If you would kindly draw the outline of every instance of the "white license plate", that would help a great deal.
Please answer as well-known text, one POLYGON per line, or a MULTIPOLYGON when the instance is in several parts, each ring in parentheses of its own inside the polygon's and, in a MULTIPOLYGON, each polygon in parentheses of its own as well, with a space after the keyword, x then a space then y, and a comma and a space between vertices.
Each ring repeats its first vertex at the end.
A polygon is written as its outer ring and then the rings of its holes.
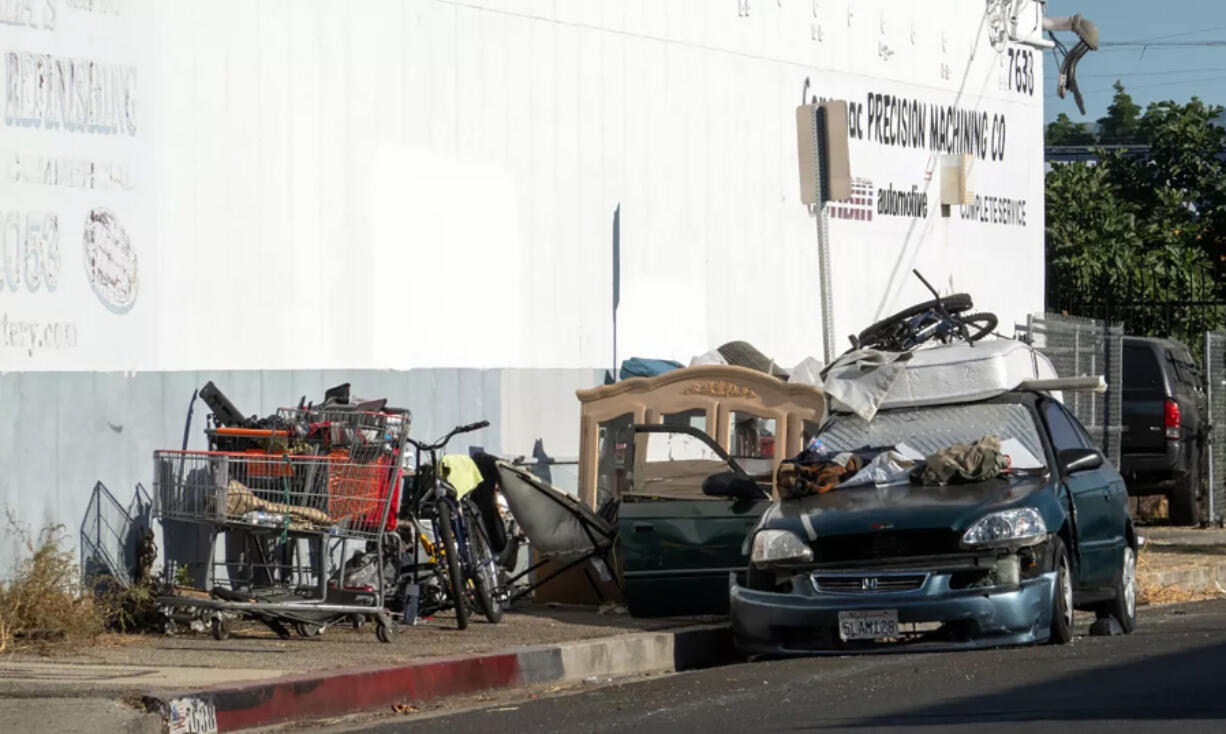
POLYGON ((898 637, 898 615, 896 610, 881 610, 877 611, 840 611, 838 617, 840 638, 845 641, 853 640, 893 638, 898 637))

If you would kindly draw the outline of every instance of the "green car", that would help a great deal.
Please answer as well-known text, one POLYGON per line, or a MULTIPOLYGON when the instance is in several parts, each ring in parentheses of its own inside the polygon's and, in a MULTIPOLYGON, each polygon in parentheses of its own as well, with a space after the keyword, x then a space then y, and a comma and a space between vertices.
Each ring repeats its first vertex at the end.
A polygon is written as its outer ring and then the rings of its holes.
MULTIPOLYGON (((866 455, 903 445, 925 457, 944 447, 994 435, 1013 448, 1014 469, 989 479, 940 486, 903 482, 838 487, 827 492, 772 503, 752 533, 746 574, 731 577, 730 614, 736 645, 747 654, 806 654, 895 648, 905 644, 945 649, 1071 640, 1073 609, 1091 609, 1129 633, 1135 624, 1135 564, 1138 539, 1128 513, 1124 483, 1065 407, 1047 393, 1016 389, 979 402, 885 409, 868 422, 851 413, 832 413, 817 435, 831 452, 857 451, 866 455)), ((737 483, 726 486, 729 496, 744 489, 737 483)))
POLYGON ((729 608, 728 573, 743 573, 748 561, 747 537, 770 505, 770 484, 756 482, 703 431, 687 426, 637 425, 631 427, 633 439, 627 442, 624 485, 619 513, 618 541, 624 589, 629 611, 635 616, 726 614, 729 608), (729 482, 739 490, 735 496, 725 496, 729 482))

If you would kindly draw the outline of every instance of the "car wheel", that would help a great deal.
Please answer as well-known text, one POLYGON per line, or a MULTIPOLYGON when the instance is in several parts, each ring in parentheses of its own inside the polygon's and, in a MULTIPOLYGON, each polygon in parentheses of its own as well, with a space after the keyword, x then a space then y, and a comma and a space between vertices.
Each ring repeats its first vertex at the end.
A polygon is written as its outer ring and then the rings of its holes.
POLYGON ((1132 632, 1135 627, 1136 613, 1136 551, 1130 546, 1125 546, 1120 567, 1117 572, 1113 586, 1115 594, 1113 599, 1095 606, 1094 610, 1098 619, 1114 617, 1125 634, 1132 632))
POLYGON ((1071 568, 1067 552, 1061 538, 1057 536, 1052 539, 1052 570, 1057 572, 1056 594, 1053 600, 1050 640, 1053 644, 1067 644, 1073 637, 1073 600, 1071 568))
POLYGON ((1175 487, 1168 496, 1170 521, 1174 525, 1192 526, 1199 525, 1199 510, 1200 468, 1201 460, 1199 450, 1196 455, 1190 460, 1187 475, 1176 483, 1175 487))

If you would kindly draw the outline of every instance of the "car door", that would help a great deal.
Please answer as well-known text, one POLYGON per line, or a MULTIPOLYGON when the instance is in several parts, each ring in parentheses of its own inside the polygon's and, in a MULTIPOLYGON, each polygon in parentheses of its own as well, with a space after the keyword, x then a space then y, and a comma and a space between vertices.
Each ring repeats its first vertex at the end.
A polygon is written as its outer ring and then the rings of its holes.
MULTIPOLYGON (((1077 586, 1081 588, 1098 588, 1110 585, 1120 562, 1120 554, 1124 546, 1124 524, 1122 519, 1125 512, 1126 496, 1122 480, 1109 462, 1105 461, 1100 467, 1067 474, 1062 467, 1057 467, 1060 479, 1069 492, 1073 507, 1076 552, 1078 560, 1077 586)), ((1053 449, 1057 456, 1064 449, 1095 448, 1080 425, 1059 402, 1048 400, 1043 402, 1043 414, 1053 449)))
POLYGON ((730 571, 742 572, 748 566, 745 537, 769 505, 769 488, 762 487, 761 499, 734 499, 704 496, 701 486, 708 476, 731 471, 744 476, 742 468, 703 431, 687 426, 637 425, 631 444, 626 485, 619 512, 619 544, 626 600, 632 615, 643 616, 726 613, 728 608, 728 580, 730 571))

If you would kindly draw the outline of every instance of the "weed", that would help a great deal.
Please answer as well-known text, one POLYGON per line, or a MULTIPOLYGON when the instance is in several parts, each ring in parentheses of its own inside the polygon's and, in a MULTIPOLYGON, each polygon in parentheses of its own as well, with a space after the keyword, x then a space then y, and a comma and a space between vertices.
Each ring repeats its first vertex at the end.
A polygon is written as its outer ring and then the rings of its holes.
POLYGON ((82 582, 74 551, 67 548, 63 526, 52 526, 43 529, 36 537, 32 537, 10 516, 9 525, 26 547, 28 555, 19 560, 11 580, 0 582, 0 650, 31 644, 39 646, 56 641, 76 641, 92 639, 103 631, 104 616, 91 591, 82 582))

